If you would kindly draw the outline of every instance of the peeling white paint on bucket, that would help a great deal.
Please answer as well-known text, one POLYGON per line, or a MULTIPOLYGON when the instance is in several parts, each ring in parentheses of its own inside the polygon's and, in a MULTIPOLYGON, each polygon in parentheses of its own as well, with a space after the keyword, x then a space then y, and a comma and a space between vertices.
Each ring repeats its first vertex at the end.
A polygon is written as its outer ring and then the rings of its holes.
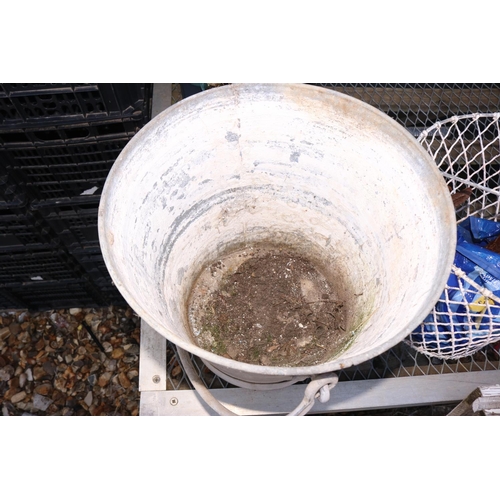
POLYGON ((228 85, 195 95, 169 108, 146 125, 128 144, 115 162, 105 185, 99 210, 99 235, 104 259, 114 282, 132 308, 158 332, 182 348, 197 355, 221 373, 253 383, 270 383, 334 371, 373 358, 403 340, 425 317, 437 301, 449 275, 455 249, 456 233, 455 214, 448 190, 432 159, 409 133, 383 113, 357 100, 326 89, 300 84, 228 85), (352 303, 351 328, 356 334, 350 347, 327 363, 303 367, 270 367, 237 362, 200 349, 191 340, 186 310, 190 290, 203 267, 238 246, 262 242, 290 245, 345 283, 346 299, 352 303))

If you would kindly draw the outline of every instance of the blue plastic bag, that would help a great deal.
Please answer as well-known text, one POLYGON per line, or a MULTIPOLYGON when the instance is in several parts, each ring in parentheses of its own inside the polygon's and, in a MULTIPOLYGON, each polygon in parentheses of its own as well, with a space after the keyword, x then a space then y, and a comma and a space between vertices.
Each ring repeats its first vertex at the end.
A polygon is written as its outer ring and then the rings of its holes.
MULTIPOLYGON (((452 353, 472 344, 477 344, 482 347, 481 341, 491 339, 491 330, 498 328, 500 338, 500 307, 492 299, 488 298, 452 272, 449 277, 447 286, 434 309, 410 336, 410 343, 417 347, 424 346, 428 350, 437 350, 442 353, 452 353), (459 281, 463 290, 460 290, 459 281)), ((474 283, 490 291, 500 299, 500 255, 485 248, 487 244, 500 235, 500 223, 475 217, 470 217, 457 226, 457 245, 454 264, 463 271, 474 283)))

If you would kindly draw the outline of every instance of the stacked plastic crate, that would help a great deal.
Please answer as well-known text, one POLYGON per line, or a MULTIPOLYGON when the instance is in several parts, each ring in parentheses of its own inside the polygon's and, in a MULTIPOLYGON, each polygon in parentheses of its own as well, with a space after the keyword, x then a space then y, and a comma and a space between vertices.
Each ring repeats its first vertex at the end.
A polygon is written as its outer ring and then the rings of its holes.
POLYGON ((0 84, 0 309, 13 308, 46 309, 70 307, 84 307, 124 304, 124 300, 114 286, 105 266, 99 246, 97 224, 100 195, 110 169, 122 149, 150 118, 152 84, 0 84))

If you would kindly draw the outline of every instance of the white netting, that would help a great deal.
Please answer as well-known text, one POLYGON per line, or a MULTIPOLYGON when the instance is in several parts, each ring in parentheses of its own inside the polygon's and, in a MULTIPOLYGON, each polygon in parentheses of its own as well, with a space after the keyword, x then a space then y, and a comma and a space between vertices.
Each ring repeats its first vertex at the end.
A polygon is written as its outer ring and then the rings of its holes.
MULTIPOLYGON (((456 209, 457 223, 463 222, 470 216, 496 221, 500 220, 500 113, 456 116, 437 123, 423 132, 418 139, 433 158, 440 169, 457 203, 464 203, 456 209)), ((415 332, 405 341, 418 352, 444 359, 456 359, 471 355, 489 344, 500 341, 500 290, 493 293, 479 284, 454 264, 450 279, 439 301, 433 310, 415 332), (456 286, 451 285, 452 280, 456 286)))

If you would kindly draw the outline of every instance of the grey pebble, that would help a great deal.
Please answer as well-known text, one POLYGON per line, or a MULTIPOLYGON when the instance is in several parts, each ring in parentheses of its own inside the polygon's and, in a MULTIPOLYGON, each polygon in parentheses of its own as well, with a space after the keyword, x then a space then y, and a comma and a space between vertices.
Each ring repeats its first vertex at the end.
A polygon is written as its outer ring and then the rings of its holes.
POLYGON ((36 409, 43 411, 47 410, 47 409, 53 401, 52 399, 46 397, 36 393, 33 396, 33 408, 36 409))
POLYGON ((8 365, 0 369, 0 381, 9 381, 12 377, 13 376, 15 371, 13 367, 10 365, 8 365))
POLYGON ((85 404, 89 407, 91 406, 93 399, 93 395, 92 391, 89 391, 86 396, 84 400, 85 404))

